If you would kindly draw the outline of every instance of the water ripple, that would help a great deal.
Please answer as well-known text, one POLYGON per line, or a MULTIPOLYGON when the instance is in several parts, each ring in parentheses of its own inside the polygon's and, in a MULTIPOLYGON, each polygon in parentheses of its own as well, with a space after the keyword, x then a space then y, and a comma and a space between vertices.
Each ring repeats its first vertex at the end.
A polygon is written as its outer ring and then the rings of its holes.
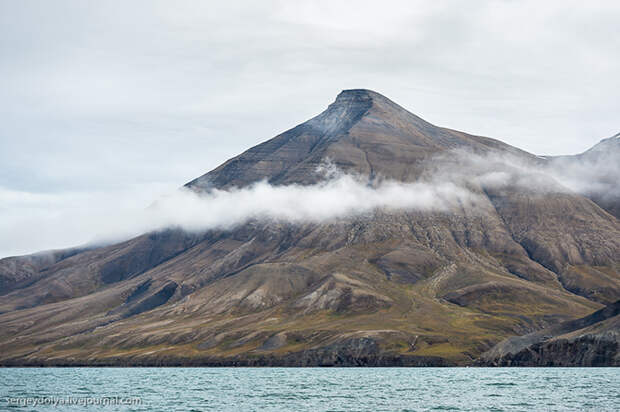
MULTIPOLYGON (((0 410, 14 408, 6 403, 6 398, 83 397, 139 397, 143 402, 138 406, 115 407, 109 410, 144 411, 186 411, 190 410, 247 411, 416 411, 440 410, 451 411, 563 411, 567 410, 620 411, 620 369, 616 368, 327 368, 65 368, 48 369, 27 368, 0 368, 0 410)), ((15 409, 40 411, 59 410, 83 410, 74 406, 52 408, 45 406, 15 409)), ((102 409, 97 404, 86 409, 102 409)))

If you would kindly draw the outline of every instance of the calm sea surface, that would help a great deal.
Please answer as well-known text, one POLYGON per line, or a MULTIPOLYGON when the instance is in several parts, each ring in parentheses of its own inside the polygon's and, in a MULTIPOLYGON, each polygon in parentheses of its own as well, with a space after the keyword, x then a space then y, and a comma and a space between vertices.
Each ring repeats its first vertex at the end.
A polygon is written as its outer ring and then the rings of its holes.
POLYGON ((70 410, 198 411, 209 410, 242 411, 407 411, 411 410, 500 411, 565 410, 620 411, 620 368, 324 368, 41 368, 2 368, 0 372, 0 410, 27 410, 31 411, 70 410))

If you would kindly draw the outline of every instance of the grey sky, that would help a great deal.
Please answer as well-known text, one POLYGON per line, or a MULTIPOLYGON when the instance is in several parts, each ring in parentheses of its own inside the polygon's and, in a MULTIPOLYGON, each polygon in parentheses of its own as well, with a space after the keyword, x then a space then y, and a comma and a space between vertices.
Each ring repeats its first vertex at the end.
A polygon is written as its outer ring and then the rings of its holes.
POLYGON ((0 1, 0 256, 74 244, 89 239, 89 219, 129 208, 141 208, 155 198, 220 164, 224 160, 321 112, 343 88, 367 88, 378 91, 434 124, 497 138, 536 154, 567 154, 580 152, 620 130, 620 37, 618 33, 620 2, 532 1, 321 2, 153 1, 0 1))

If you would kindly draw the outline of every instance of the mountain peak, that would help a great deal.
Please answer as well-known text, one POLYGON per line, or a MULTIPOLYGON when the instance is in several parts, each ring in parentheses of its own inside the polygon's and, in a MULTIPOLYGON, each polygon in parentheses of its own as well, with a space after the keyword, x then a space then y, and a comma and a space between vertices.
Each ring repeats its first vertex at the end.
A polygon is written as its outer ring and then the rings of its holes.
POLYGON ((378 93, 371 90, 365 89, 347 89, 341 91, 336 98, 334 104, 348 104, 352 102, 365 102, 370 101, 376 99, 387 99, 386 97, 378 93))
POLYGON ((312 184, 322 177, 316 174, 316 168, 328 159, 343 171, 372 176, 378 175, 396 180, 411 181, 417 179, 422 170, 424 161, 441 151, 457 148, 466 148, 482 152, 490 149, 517 152, 521 155, 528 155, 497 141, 435 126, 427 122, 381 94, 368 89, 348 89, 339 93, 335 100, 323 112, 309 120, 266 141, 229 160, 217 168, 188 183, 188 187, 203 190, 214 188, 242 187, 264 179, 273 184, 312 184))
POLYGON ((339 93, 334 102, 330 104, 326 110, 317 116, 309 120, 306 125, 313 128, 323 135, 323 139, 332 139, 347 135, 352 127, 366 116, 371 115, 377 118, 382 118, 388 122, 396 118, 406 118, 404 122, 412 122, 426 125, 426 122, 408 111, 402 107, 381 94, 371 90, 365 89, 348 89, 339 93))
POLYGON ((402 111, 406 111, 405 109, 380 93, 367 89, 347 89, 340 92, 333 103, 329 106, 345 107, 354 106, 364 106, 368 108, 372 106, 380 106, 389 109, 402 111))

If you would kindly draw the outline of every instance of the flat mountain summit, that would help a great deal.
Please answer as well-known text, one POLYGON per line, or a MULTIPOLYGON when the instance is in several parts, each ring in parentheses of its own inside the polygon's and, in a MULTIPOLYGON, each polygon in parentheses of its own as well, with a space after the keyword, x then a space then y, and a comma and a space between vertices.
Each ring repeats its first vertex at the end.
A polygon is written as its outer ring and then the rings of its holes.
MULTIPOLYGON (((178 228, 155 231, 115 244, 0 259, 0 365, 377 365, 469 365, 504 339, 528 334, 585 317, 617 301, 620 294, 620 223, 600 191, 571 190, 541 172, 556 164, 566 167, 583 164, 579 156, 556 159, 538 157, 497 140, 434 126, 376 92, 358 89, 342 91, 323 113, 247 151, 186 184, 185 188, 201 194, 232 190, 266 182, 275 187, 314 186, 330 178, 320 171, 326 165, 371 187, 424 182, 427 188, 446 181, 470 194, 473 204, 456 199, 440 208, 377 207, 370 212, 319 221, 291 221, 254 218, 229 228, 186 232, 178 228)), ((590 184, 612 193, 616 188, 595 176, 590 184)), ((584 357, 572 359, 573 364, 588 364, 584 357)), ((617 356, 606 346, 609 359, 617 356)))

